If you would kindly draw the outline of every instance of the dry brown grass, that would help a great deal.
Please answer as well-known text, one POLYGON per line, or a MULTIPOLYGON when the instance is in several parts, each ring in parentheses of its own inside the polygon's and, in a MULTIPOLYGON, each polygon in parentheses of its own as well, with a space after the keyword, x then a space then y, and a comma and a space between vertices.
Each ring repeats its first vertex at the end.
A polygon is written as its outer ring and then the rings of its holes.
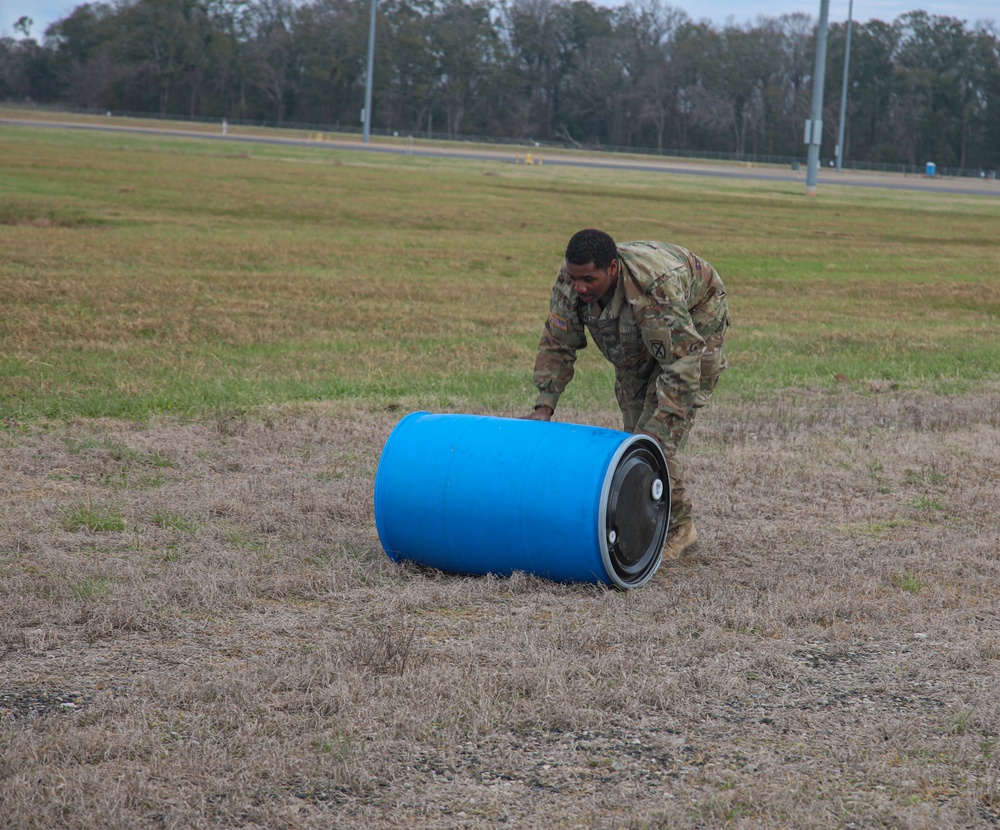
MULTIPOLYGON (((1000 389, 965 398, 907 397, 844 389, 831 393, 802 392, 752 404, 719 398, 692 435, 689 458, 701 538, 695 554, 638 591, 618 592, 588 585, 556 585, 525 574, 506 579, 451 576, 390 562, 379 549, 369 499, 380 446, 400 414, 339 406, 221 414, 209 423, 89 421, 3 432, 0 465, 0 826, 7 828, 403 828, 986 827, 1000 822, 1000 518, 1000 389), (118 513, 125 530, 89 530, 87 517, 118 513)), ((614 427, 614 413, 560 415, 614 427)))

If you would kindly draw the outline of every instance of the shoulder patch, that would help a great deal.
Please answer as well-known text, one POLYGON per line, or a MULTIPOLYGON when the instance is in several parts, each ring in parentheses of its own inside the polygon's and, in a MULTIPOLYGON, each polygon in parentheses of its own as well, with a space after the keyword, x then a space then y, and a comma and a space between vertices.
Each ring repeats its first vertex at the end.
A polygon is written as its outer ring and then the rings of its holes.
POLYGON ((555 314, 550 314, 550 325, 554 328, 567 332, 569 327, 567 319, 555 314))

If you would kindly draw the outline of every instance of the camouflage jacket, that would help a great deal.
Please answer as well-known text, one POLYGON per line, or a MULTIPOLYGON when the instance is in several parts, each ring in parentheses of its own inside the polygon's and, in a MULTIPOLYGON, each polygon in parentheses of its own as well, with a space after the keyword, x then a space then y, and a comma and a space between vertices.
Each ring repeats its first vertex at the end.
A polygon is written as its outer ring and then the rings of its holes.
POLYGON ((577 352, 586 346, 586 331, 616 370, 616 391, 624 412, 627 400, 655 399, 651 419, 659 423, 637 424, 636 428, 658 433, 676 419, 684 419, 698 403, 702 380, 702 359, 707 337, 719 342, 730 320, 725 288, 714 267, 682 247, 660 242, 638 241, 618 245, 619 277, 610 299, 604 306, 583 303, 572 289, 563 263, 552 291, 549 315, 544 326, 536 357, 533 381, 538 391, 537 404, 546 404, 555 409, 560 395, 573 376, 577 352))

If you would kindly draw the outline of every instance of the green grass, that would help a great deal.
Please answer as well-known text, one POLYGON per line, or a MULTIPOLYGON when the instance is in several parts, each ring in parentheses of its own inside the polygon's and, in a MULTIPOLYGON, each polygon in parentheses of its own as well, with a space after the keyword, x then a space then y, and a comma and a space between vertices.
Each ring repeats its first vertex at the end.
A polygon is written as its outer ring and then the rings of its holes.
POLYGON ((125 530, 125 523, 120 508, 116 507, 103 508, 93 506, 89 501, 64 510, 62 522, 64 529, 71 531, 76 531, 84 529, 94 532, 121 532, 125 530))
POLYGON ((151 516, 149 520, 154 524, 162 528, 175 530, 189 534, 194 534, 197 530, 197 523, 171 512, 157 509, 151 516))
POLYGON ((102 598, 109 594, 113 587, 111 582, 104 578, 85 578, 80 580, 71 582, 70 587, 74 595, 80 599, 85 600, 97 600, 102 598))
MULTIPOLYGON (((654 238, 685 244, 716 265, 728 285, 735 325, 727 345, 731 367, 720 393, 749 396, 789 387, 835 386, 834 377, 945 392, 961 391, 1000 377, 1000 292, 999 199, 822 185, 820 197, 806 198, 799 183, 755 182, 341 151, 322 146, 231 145, 202 140, 0 126, 5 175, 0 182, 0 286, 5 312, 0 322, 0 417, 12 421, 112 416, 142 420, 158 413, 189 415, 275 403, 351 397, 376 406, 403 400, 408 406, 526 408, 533 399, 530 367, 564 240, 582 226, 603 226, 619 239, 654 238)), ((585 408, 608 405, 613 375, 591 346, 564 400, 585 408)))
POLYGON ((905 592, 912 593, 918 593, 928 586, 926 584, 920 576, 910 571, 894 575, 893 582, 897 587, 905 592))

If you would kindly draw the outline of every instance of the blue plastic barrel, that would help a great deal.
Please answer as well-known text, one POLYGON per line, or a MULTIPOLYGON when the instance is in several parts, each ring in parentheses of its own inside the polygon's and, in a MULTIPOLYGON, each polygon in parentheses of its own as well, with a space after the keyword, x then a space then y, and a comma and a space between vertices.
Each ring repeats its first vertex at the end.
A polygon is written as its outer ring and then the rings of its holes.
POLYGON ((451 573, 509 575, 519 570, 561 582, 597 582, 624 588, 637 587, 650 579, 659 566, 670 513, 669 477, 662 449, 651 437, 577 424, 467 415, 440 415, 418 412, 405 416, 392 431, 381 453, 374 486, 374 510, 378 535, 386 554, 395 561, 410 560, 451 573))

